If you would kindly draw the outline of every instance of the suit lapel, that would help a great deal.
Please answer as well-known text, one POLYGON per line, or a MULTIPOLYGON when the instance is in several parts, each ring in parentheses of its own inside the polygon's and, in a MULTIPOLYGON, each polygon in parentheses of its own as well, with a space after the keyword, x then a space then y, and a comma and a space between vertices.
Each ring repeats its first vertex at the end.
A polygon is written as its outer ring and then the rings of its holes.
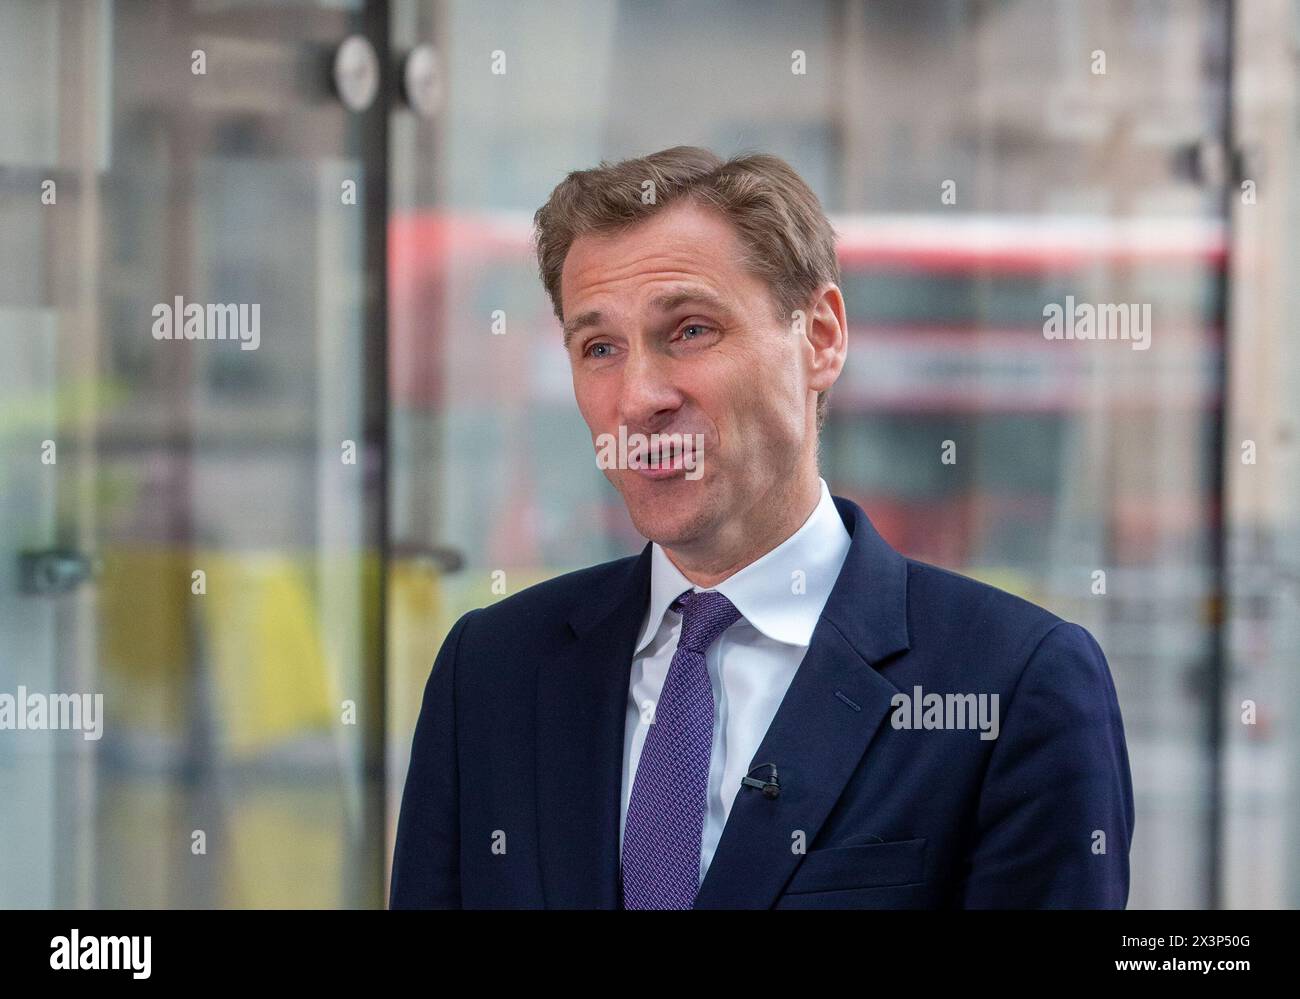
MULTIPOLYGON (((909 647, 906 617, 906 561, 879 536, 862 510, 848 500, 834 499, 851 537, 849 552, 800 666, 750 766, 775 762, 780 774, 781 794, 771 801, 756 790, 740 788, 696 902, 696 908, 770 907, 800 860, 790 848, 797 830, 811 844, 888 711, 896 689, 875 669, 883 660, 909 647)), ((587 595, 570 620, 571 643, 544 656, 537 669, 537 768, 539 848, 545 906, 553 908, 616 908, 620 907, 618 854, 625 727, 632 654, 650 597, 650 544, 601 590, 587 595)))
POLYGON ((767 799, 756 789, 736 789, 735 801, 696 901, 696 908, 770 907, 801 859, 791 848, 798 832, 811 844, 852 775, 879 725, 887 717, 896 688, 875 669, 884 659, 909 647, 906 614, 907 562, 880 537, 862 510, 850 501, 835 497, 836 506, 851 535, 850 550, 809 644, 809 648, 750 766, 773 763, 779 771, 781 790, 777 799, 767 799))
POLYGON ((552 908, 619 908, 619 837, 624 737, 632 655, 649 599, 651 546, 647 544, 638 558, 628 560, 622 575, 581 596, 581 603, 568 622, 574 641, 544 658, 537 668, 537 768, 539 843, 545 906, 552 908))

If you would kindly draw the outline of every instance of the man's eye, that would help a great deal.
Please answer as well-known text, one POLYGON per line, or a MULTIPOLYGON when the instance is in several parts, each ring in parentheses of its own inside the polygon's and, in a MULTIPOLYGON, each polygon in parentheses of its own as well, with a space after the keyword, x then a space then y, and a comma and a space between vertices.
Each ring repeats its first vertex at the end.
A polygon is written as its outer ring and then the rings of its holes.
POLYGON ((691 330, 696 330, 705 331, 710 328, 702 324, 688 324, 682 331, 682 339, 693 339, 694 337, 689 335, 691 330))
POLYGON ((608 354, 596 354, 595 351, 602 349, 607 349, 611 346, 607 343, 599 342, 589 345, 586 349, 587 356, 600 358, 603 357, 608 356, 608 354))

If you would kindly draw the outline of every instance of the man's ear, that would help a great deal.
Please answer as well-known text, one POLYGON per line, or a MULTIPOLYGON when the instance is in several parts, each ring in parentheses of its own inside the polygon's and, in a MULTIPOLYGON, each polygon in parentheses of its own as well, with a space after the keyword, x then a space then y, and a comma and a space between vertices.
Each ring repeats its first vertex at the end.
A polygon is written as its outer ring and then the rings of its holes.
POLYGON ((822 286, 811 300, 805 327, 806 346, 805 351, 809 389, 819 392, 829 390, 839 376, 845 363, 847 354, 847 322, 843 296, 837 285, 829 284, 822 286))

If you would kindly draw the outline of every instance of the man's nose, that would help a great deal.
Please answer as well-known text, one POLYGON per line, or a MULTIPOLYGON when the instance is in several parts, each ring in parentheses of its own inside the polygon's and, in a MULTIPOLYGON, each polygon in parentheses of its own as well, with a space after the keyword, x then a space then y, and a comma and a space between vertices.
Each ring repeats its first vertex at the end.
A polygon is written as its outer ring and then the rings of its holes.
POLYGON ((623 367, 619 408, 620 422, 634 430, 641 428, 652 432, 661 428, 681 405, 682 397, 672 380, 671 360, 652 351, 633 350, 623 367))

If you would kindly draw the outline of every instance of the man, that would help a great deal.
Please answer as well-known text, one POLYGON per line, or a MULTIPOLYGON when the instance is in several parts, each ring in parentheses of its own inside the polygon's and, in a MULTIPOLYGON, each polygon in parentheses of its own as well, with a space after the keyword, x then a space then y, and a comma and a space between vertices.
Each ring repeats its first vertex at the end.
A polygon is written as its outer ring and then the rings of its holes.
POLYGON ((567 176, 534 219, 541 276, 563 328, 577 403, 596 444, 639 434, 656 445, 605 471, 649 545, 638 555, 558 577, 461 617, 434 662, 417 724, 397 832, 390 900, 392 907, 785 908, 1124 907, 1135 809, 1119 706, 1104 654, 1087 631, 1011 594, 895 553, 856 504, 830 495, 818 472, 817 439, 828 392, 846 362, 847 326, 831 227, 813 193, 783 160, 755 154, 725 162, 703 149, 681 147, 567 176))

